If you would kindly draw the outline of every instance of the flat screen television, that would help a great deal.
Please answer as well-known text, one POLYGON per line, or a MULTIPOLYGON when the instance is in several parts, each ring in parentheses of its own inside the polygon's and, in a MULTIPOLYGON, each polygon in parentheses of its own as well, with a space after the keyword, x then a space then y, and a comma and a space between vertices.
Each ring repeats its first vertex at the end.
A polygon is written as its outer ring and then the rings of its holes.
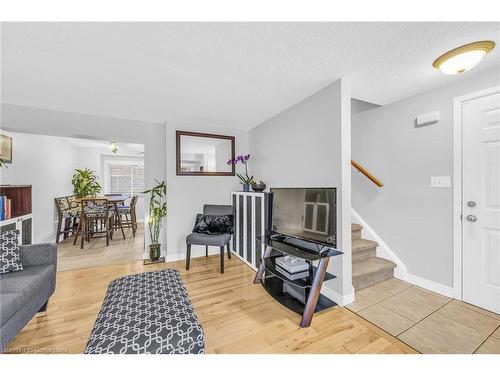
POLYGON ((272 232, 300 239, 311 241, 317 244, 322 244, 331 247, 336 247, 336 188, 271 188, 272 198, 272 232))

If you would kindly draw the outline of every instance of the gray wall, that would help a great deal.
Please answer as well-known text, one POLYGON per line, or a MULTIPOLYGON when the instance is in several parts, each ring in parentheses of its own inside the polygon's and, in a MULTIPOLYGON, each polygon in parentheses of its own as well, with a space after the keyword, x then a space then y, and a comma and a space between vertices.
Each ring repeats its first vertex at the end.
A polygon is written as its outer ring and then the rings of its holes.
POLYGON ((461 77, 449 77, 453 84, 382 107, 352 115, 352 157, 386 185, 382 188, 377 188, 362 175, 352 171, 352 206, 407 266, 408 273, 451 287, 453 262, 452 253, 452 188, 430 188, 430 176, 453 176, 453 98, 500 84, 500 68, 476 74, 472 71, 461 77), (436 110, 440 111, 441 119, 437 124, 420 127, 415 126, 416 115, 436 110))
POLYGON ((250 149, 252 156, 251 173, 257 179, 263 180, 269 188, 276 187, 338 187, 337 204, 337 231, 339 248, 345 252, 344 256, 333 259, 330 270, 341 277, 328 282, 328 286, 335 292, 343 296, 351 292, 351 269, 350 204, 350 172, 349 168, 350 150, 350 93, 348 83, 344 80, 339 80, 260 125, 250 130, 250 149), (349 173, 343 175, 343 169, 349 173))
MULTIPOLYGON (((176 176, 175 167, 175 129, 206 132, 236 136, 236 154, 248 153, 248 132, 241 130, 230 130, 219 128, 176 123, 158 124, 49 110, 6 104, 2 104, 1 123, 2 129, 26 133, 96 139, 107 139, 122 142, 145 144, 145 168, 146 186, 153 186, 155 179, 167 181, 167 218, 162 235, 162 253, 167 255, 169 259, 183 259, 185 255, 185 237, 191 231, 196 214, 202 211, 203 204, 230 204, 230 192, 241 189, 237 177, 210 177, 176 176)), ((193 247, 193 256, 204 254, 204 248, 193 247)), ((37 150, 33 149, 31 157, 36 158, 37 150)), ((150 242, 146 233, 146 243, 150 242)), ((53 169, 58 165, 52 165, 53 169)))
MULTIPOLYGON (((202 212, 204 204, 231 204, 231 191, 242 191, 237 176, 176 176, 176 145, 175 130, 182 130, 235 136, 235 155, 248 153, 248 131, 195 125, 167 123, 166 128, 166 143, 167 153, 166 157, 167 183, 167 237, 168 256, 172 259, 185 259, 186 245, 186 235, 190 233, 194 225, 196 214, 202 212)), ((192 256, 205 256, 205 246, 192 246, 192 256)), ((216 247, 212 247, 209 252, 218 254, 220 250, 216 247)), ((241 165, 236 165, 237 172, 242 172, 241 165)))
POLYGON ((33 239, 35 243, 55 241, 56 233, 56 226, 57 216, 53 198, 72 194, 72 188, 71 181, 74 169, 79 167, 78 162, 78 149, 64 138, 58 137, 8 132, 2 131, 2 133, 11 136, 13 145, 12 152, 13 163, 0 169, 0 184, 32 184, 32 209, 35 214, 33 218, 33 239))
MULTIPOLYGON (((165 125, 128 120, 110 118, 21 106, 1 103, 1 129, 34 134, 62 136, 81 138, 113 140, 123 142, 145 144, 145 175, 146 185, 150 186, 154 183, 154 179, 164 180, 166 176, 165 125)), ((37 154, 37 150, 32 149, 32 158, 43 157, 37 154)), ((163 234, 164 242, 166 239, 166 230, 163 234)), ((58 167, 54 164, 53 169, 58 167)), ((46 182, 50 184, 51 180, 46 182)))

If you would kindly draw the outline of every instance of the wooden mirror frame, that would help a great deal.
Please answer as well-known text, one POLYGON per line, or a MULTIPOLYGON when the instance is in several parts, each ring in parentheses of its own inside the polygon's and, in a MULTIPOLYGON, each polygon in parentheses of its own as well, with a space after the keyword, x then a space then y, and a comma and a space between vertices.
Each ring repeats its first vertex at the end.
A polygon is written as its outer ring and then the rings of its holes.
POLYGON ((229 136, 194 132, 182 131, 176 130, 176 175, 181 176, 235 176, 235 166, 236 165, 232 164, 232 172, 185 172, 181 171, 181 136, 188 136, 206 138, 211 138, 222 139, 231 141, 231 159, 235 159, 235 136, 229 136))

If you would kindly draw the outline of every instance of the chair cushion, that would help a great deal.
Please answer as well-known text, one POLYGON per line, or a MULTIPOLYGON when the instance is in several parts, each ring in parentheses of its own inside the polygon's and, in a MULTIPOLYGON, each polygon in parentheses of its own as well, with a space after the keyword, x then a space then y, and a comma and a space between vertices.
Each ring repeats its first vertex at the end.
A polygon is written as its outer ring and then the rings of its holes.
POLYGON ((196 220, 193 230, 194 233, 215 234, 233 234, 233 215, 216 215, 198 214, 196 220))
POLYGON ((68 201, 67 197, 60 197, 55 199, 58 206, 61 211, 65 211, 69 209, 70 209, 70 205, 68 202, 68 201))
POLYGON ((40 265, 38 266, 31 266, 20 272, 15 272, 1 275, 0 284, 0 294, 9 293, 19 294, 21 298, 21 304, 25 304, 34 298, 40 292, 38 291, 51 288, 55 282, 55 265, 40 265))
POLYGON ((19 236, 19 230, 10 230, 0 234, 0 274, 5 274, 10 272, 21 271, 23 270, 23 266, 20 259, 19 236))
POLYGON ((197 245, 220 246, 225 246, 231 239, 231 234, 224 234, 212 235, 200 233, 192 233, 187 236, 186 241, 187 244, 197 245))
POLYGON ((107 218, 109 218, 113 216, 113 212, 111 211, 109 211, 107 216, 106 217, 106 212, 87 212, 85 215, 86 218, 91 219, 99 219, 103 220, 107 218))
POLYGON ((75 209, 71 209, 64 211, 62 211, 62 214, 64 218, 68 218, 79 217, 80 215, 80 209, 76 208, 75 209))
POLYGON ((21 295, 16 293, 6 293, 4 294, 0 294, 0 325, 2 325, 9 319, 18 311, 20 310, 22 305, 21 302, 21 295))
POLYGON ((68 196, 67 199, 69 207, 69 209, 75 209, 79 208, 80 205, 79 204, 76 200, 75 196, 68 196))

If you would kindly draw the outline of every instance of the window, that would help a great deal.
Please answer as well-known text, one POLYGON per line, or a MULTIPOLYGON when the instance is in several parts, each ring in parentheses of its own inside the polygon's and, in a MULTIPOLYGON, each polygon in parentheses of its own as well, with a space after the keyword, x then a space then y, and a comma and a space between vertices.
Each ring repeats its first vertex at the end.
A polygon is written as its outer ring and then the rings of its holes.
POLYGON ((143 162, 133 161, 105 161, 105 175, 106 185, 105 189, 107 193, 112 194, 118 194, 116 193, 133 195, 138 194, 145 190, 144 185, 144 166, 143 162))

